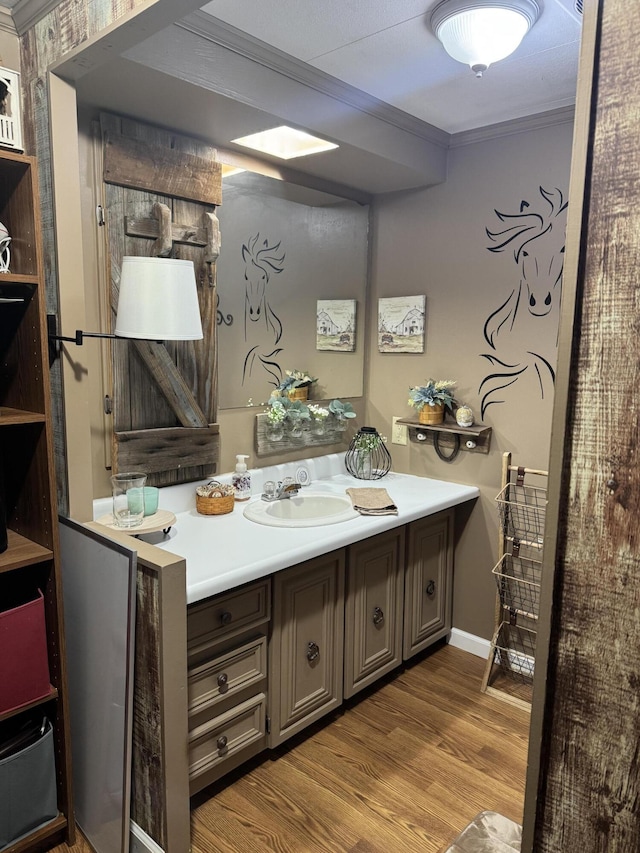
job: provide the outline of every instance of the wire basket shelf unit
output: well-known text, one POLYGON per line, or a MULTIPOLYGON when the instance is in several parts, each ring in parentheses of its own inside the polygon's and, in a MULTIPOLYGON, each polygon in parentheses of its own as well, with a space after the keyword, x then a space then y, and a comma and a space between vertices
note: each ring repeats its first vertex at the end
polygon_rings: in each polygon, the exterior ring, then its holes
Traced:
POLYGON ((535 662, 535 651, 537 632, 530 629, 504 622, 499 626, 495 640, 495 650, 494 663, 506 677, 514 681, 529 685, 533 678, 535 662))
POLYGON ((543 543, 547 500, 547 491, 544 487, 527 485, 519 482, 509 482, 501 490, 495 499, 497 504, 504 536, 535 548, 542 548, 543 543))
POLYGON ((511 613, 510 622, 514 617, 523 616, 536 621, 539 614, 541 567, 541 561, 521 557, 517 557, 512 554, 505 554, 492 570, 496 583, 501 607, 511 613))
POLYGON ((530 703, 535 663, 535 650, 539 609, 547 499, 547 471, 511 465, 511 453, 505 453, 503 457, 501 489, 495 499, 499 517, 499 559, 492 572, 497 587, 494 632, 481 689, 515 704, 527 707, 530 703))

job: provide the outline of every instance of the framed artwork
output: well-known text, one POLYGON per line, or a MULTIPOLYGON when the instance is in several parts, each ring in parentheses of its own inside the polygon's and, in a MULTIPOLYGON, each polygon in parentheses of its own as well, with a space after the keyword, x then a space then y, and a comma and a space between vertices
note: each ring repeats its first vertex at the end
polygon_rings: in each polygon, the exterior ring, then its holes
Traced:
POLYGON ((401 297, 378 298, 378 346, 381 353, 399 352, 404 353, 424 353, 425 306, 426 300, 425 295, 401 297))
POLYGON ((317 337, 316 350, 350 352, 355 351, 356 314, 356 300, 317 300, 317 337))
POLYGON ((20 82, 20 73, 0 66, 0 146, 23 151, 20 82))

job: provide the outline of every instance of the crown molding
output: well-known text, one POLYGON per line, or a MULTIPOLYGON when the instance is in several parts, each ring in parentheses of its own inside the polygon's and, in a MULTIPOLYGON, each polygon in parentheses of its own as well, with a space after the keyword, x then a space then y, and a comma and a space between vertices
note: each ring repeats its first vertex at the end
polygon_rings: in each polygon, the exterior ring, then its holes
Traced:
POLYGON ((525 133, 561 124, 574 123, 575 105, 570 105, 543 112, 453 134, 450 138, 450 148, 455 148, 521 133, 525 133))
POLYGON ((0 5, 0 31, 5 32, 17 37, 18 33, 14 21, 10 8, 0 5))
POLYGON ((431 143, 445 148, 449 146, 450 135, 441 129, 410 115, 348 84, 250 36, 218 19, 200 11, 196 11, 182 18, 176 25, 207 40, 217 44, 284 76, 342 102, 355 109, 431 143))
POLYGON ((61 2, 61 0, 20 0, 12 7, 12 14, 13 20, 17 34, 21 36, 43 18, 61 2))

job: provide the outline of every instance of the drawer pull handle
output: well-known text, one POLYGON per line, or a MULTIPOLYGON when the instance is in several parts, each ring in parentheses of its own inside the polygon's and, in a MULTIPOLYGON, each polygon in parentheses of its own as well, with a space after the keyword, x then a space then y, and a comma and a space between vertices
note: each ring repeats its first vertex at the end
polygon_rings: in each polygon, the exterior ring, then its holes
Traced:
POLYGON ((220 752, 227 748, 228 740, 226 735, 221 735, 216 742, 217 748, 220 752))
POLYGON ((384 620, 384 614, 381 608, 376 606, 373 611, 373 615, 372 620, 374 625, 380 625, 384 620))
POLYGON ((233 616, 232 618, 232 613, 229 611, 223 611, 220 616, 220 620, 223 625, 227 625, 231 623, 233 616))
POLYGON ((319 646, 314 642, 312 641, 308 643, 307 650, 307 658, 309 662, 312 662, 318 658, 320 653, 319 646))
POLYGON ((426 594, 430 596, 434 596, 436 586, 434 581, 430 580, 427 585, 426 590, 426 594))
POLYGON ((225 673, 221 673, 217 678, 217 683, 220 688, 226 687, 228 683, 228 675, 225 673))

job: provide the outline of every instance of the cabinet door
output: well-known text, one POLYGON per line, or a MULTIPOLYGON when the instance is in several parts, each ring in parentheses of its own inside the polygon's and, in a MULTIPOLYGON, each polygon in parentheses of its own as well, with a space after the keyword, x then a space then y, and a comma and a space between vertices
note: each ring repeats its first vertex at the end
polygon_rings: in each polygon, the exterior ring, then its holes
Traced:
POLYGON ((453 555, 452 548, 453 510, 449 510, 411 523, 408 527, 408 546, 405 582, 405 595, 403 657, 407 659, 447 634, 451 628, 453 555))
POLYGON ((342 703, 343 654, 344 551, 340 550, 277 573, 274 578, 273 634, 269 650, 270 672, 269 696, 271 727, 269 746, 275 747, 342 703))
POLYGON ((400 664, 402 660, 402 644, 404 540, 404 529, 400 528, 352 545, 348 550, 345 615, 345 665, 344 696, 348 698, 400 664))

